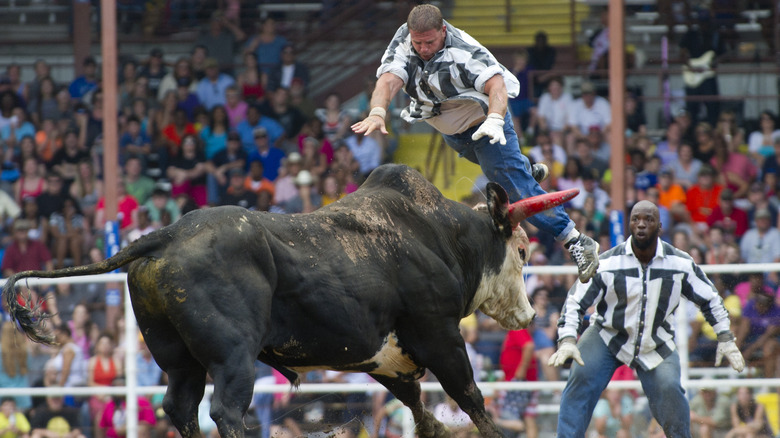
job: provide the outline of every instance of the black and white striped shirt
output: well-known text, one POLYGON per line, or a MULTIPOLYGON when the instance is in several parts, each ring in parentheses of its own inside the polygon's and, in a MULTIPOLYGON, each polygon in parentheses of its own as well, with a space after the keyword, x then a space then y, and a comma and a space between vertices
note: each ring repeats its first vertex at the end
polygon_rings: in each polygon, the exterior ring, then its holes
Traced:
POLYGON ((676 349, 674 338, 674 314, 682 295, 700 309, 717 334, 730 329, 729 317, 721 298, 711 282, 688 254, 659 239, 656 254, 644 270, 634 254, 630 236, 627 241, 601 254, 598 273, 587 283, 576 282, 569 292, 558 325, 559 338, 570 336, 576 337, 587 309, 594 304, 596 310, 590 321, 598 327, 600 336, 613 354, 625 364, 647 370, 655 368, 676 349))
POLYGON ((463 31, 452 26, 445 21, 446 33, 444 47, 427 62, 419 57, 413 48, 407 24, 403 24, 397 31, 382 58, 381 64, 377 71, 377 77, 389 72, 401 78, 405 85, 405 90, 412 100, 410 106, 402 111, 401 115, 406 121, 412 123, 440 115, 442 102, 457 99, 474 101, 480 104, 486 115, 488 108, 488 97, 484 92, 485 84, 493 75, 502 74, 509 97, 516 97, 519 92, 519 83, 516 77, 497 61, 495 57, 472 37, 463 31))

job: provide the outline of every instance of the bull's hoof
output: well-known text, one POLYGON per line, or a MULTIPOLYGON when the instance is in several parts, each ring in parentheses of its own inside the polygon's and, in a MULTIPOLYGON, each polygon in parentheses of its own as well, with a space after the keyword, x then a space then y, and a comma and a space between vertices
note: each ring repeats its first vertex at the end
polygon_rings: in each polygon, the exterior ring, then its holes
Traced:
POLYGON ((450 438, 452 435, 451 431, 445 425, 434 418, 430 413, 426 412, 424 420, 419 423, 416 428, 417 434, 420 438, 450 438))

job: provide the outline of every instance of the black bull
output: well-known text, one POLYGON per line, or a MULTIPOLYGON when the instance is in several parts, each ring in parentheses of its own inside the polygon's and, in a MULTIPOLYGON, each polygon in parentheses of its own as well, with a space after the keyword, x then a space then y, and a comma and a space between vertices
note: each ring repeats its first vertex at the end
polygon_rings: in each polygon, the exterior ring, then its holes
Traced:
MULTIPOLYGON (((460 319, 478 308, 509 329, 526 328, 534 314, 527 300, 522 274, 528 240, 500 185, 487 185, 487 214, 447 199, 419 173, 405 166, 385 165, 374 171, 358 191, 311 214, 283 215, 253 212, 239 207, 218 207, 189 213, 173 224, 139 239, 105 262, 48 272, 28 271, 12 275, 3 290, 11 315, 30 338, 38 342, 53 343, 44 321, 47 316, 18 303, 14 284, 25 277, 53 278, 104 273, 128 264, 128 283, 134 312, 149 349, 170 380, 162 406, 184 438, 200 436, 196 410, 204 394, 207 372, 215 381, 210 413, 222 437, 243 437, 245 432, 243 419, 252 398, 255 359, 271 365, 296 385, 299 373, 316 368, 369 373, 412 410, 420 437, 447 436, 450 432, 423 407, 418 379, 429 368, 446 391, 471 418, 484 436, 502 436, 484 409, 484 400, 475 382, 458 325, 460 319)), ((542 209, 554 205, 544 200, 542 209)))

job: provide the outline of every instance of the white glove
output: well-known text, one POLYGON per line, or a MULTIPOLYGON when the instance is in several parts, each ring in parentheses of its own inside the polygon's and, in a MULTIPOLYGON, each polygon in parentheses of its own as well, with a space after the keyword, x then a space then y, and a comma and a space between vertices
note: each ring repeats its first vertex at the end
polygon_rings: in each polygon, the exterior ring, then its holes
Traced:
POLYGON ((506 139, 503 131, 504 121, 504 117, 497 113, 489 113, 486 119, 474 133, 472 136, 472 140, 476 141, 486 135, 491 138, 490 144, 494 144, 499 141, 501 145, 506 145, 506 139))
POLYGON ((568 359, 572 359, 582 366, 585 365, 581 357, 580 351, 576 345, 574 338, 570 337, 566 337, 559 342, 557 351, 549 358, 548 363, 549 366, 559 367, 563 365, 568 359))
POLYGON ((726 357, 734 370, 740 372, 744 369, 745 361, 734 340, 730 340, 723 342, 718 342, 716 353, 715 366, 720 366, 721 363, 724 356, 726 357))

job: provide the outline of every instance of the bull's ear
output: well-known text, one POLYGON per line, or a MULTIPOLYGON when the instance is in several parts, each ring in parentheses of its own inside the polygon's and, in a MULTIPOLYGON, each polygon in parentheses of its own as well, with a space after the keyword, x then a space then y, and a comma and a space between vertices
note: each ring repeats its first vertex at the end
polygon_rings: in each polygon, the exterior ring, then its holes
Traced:
POLYGON ((497 183, 491 182, 487 184, 487 193, 488 211, 497 229, 508 238, 512 235, 512 225, 508 215, 509 200, 506 191, 497 183))

